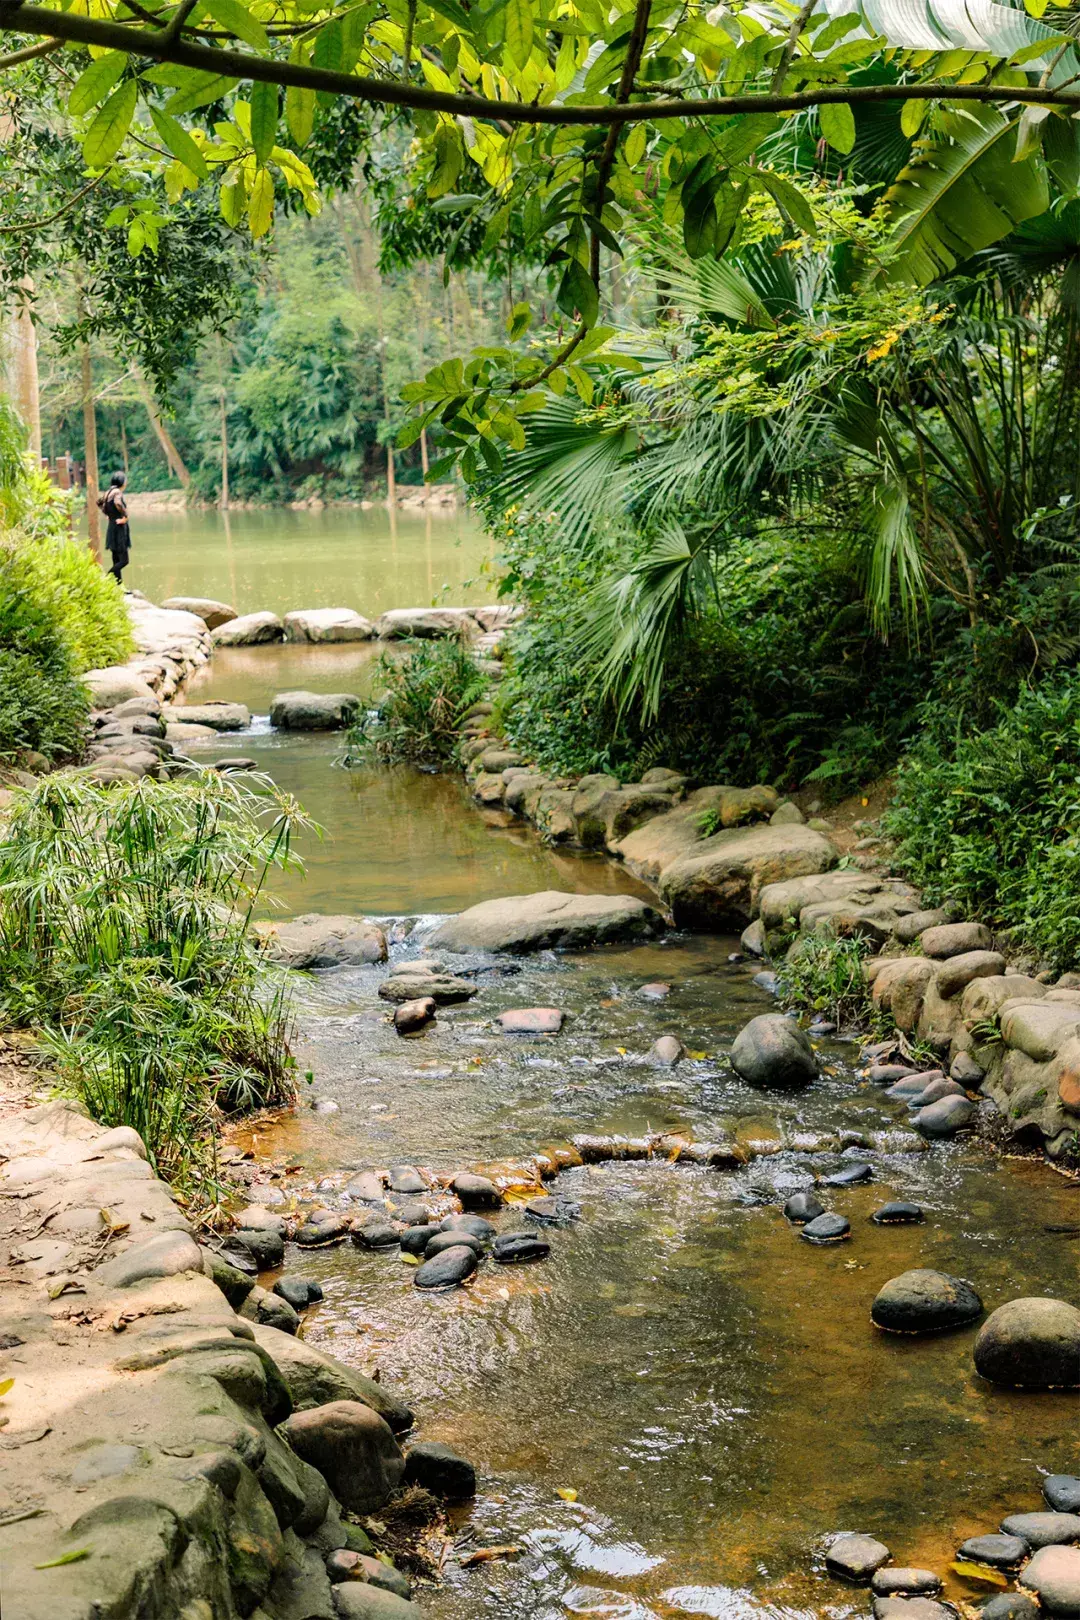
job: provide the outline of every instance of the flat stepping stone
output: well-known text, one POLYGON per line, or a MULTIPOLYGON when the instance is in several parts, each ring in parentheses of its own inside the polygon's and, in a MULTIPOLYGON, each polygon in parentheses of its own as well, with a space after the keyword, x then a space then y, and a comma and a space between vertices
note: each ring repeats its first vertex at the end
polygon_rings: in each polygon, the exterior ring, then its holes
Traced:
POLYGON ((1071 1544, 1080 1541, 1080 1515, 1062 1512, 1028 1512, 1010 1515, 1000 1525, 1001 1533, 1022 1538, 1032 1550, 1036 1550, 1045 1546, 1071 1544))
POLYGON ((958 1559, 986 1564, 994 1568, 1005 1569, 1016 1568, 1027 1556, 1029 1551, 1028 1544, 1021 1537, 1005 1534, 986 1534, 967 1539, 958 1549, 958 1559))
POLYGON ((927 1268, 916 1268, 889 1280, 878 1293, 871 1307, 871 1318, 876 1326, 888 1332, 911 1334, 930 1334, 968 1325, 982 1314, 982 1301, 971 1285, 962 1279, 927 1268))
POLYGON ((875 1572, 871 1581, 871 1589, 875 1595, 884 1597, 899 1596, 929 1596, 939 1591, 942 1585, 940 1577, 933 1571, 912 1567, 884 1566, 875 1572))
POLYGON ((877 1539, 865 1534, 848 1532, 837 1535, 830 1544, 826 1554, 826 1568, 830 1573, 857 1584, 868 1585, 875 1572, 886 1563, 891 1555, 888 1547, 877 1539))
POLYGON ((827 1245, 840 1242, 849 1238, 851 1229, 849 1221, 844 1217, 834 1213, 825 1213, 803 1225, 800 1236, 807 1241, 816 1245, 827 1245))
POLYGON ((460 1173, 451 1180, 451 1190, 457 1195, 465 1210, 499 1207, 503 1202, 501 1193, 489 1178, 473 1173, 460 1173))
POLYGON ((428 1185, 424 1178, 416 1168, 410 1165, 398 1165, 391 1168, 389 1183, 391 1192, 403 1194, 420 1194, 428 1191, 428 1185))
POLYGON ((883 1205, 871 1215, 871 1221, 879 1225, 900 1225, 922 1223, 924 1216, 921 1207, 913 1203, 902 1201, 893 1201, 883 1205))
POLYGON ((1053 1510, 1066 1513, 1080 1513, 1080 1477, 1058 1474, 1045 1477, 1042 1486, 1044 1497, 1053 1510))
POLYGON ((530 1009, 511 1009, 499 1014, 496 1021, 504 1033, 536 1035, 559 1033, 563 1025, 565 1016, 560 1010, 552 1008, 532 1008, 530 1009))
POLYGON ((571 1200, 559 1197, 542 1197, 530 1201, 525 1207, 525 1214, 544 1225, 563 1225, 580 1218, 581 1212, 580 1205, 571 1200))
POLYGON ((483 1248, 482 1240, 469 1232, 458 1230, 446 1231, 448 1232, 437 1231, 430 1237, 423 1251, 425 1259, 430 1259, 443 1252, 456 1246, 470 1247, 479 1258, 483 1248))
POLYGON ((354 1228, 352 1232, 352 1240, 355 1246, 371 1250, 386 1249, 399 1246, 400 1235, 395 1227, 388 1222, 376 1220, 354 1228))
POLYGON ((495 1239, 492 1252, 496 1262, 503 1265, 514 1264, 527 1264, 541 1261, 547 1258, 550 1252, 550 1245, 547 1240, 536 1234, 518 1232, 498 1235, 495 1239))
POLYGON ((443 1251, 431 1259, 426 1261, 417 1269, 413 1284, 420 1290, 445 1290, 459 1285, 475 1272, 479 1263, 477 1254, 473 1248, 464 1243, 459 1243, 443 1251))
POLYGON ((931 1598, 918 1596, 897 1596, 876 1597, 873 1601, 872 1610, 874 1620, 955 1620, 954 1611, 946 1605, 931 1598))
POLYGON ((442 1231, 456 1230, 474 1235, 484 1243, 492 1242, 496 1234, 496 1227, 479 1215, 467 1214, 452 1214, 444 1218, 439 1224, 442 1231))
POLYGON ((419 998, 430 997, 439 1005, 451 1005, 467 1001, 478 993, 479 987, 475 983, 453 975, 436 975, 411 974, 393 976, 379 985, 377 993, 382 1000, 402 1004, 419 998))
POLYGON ((845 1167, 838 1171, 823 1178, 821 1185, 835 1187, 845 1187, 859 1184, 873 1179, 873 1169, 871 1165, 860 1162, 845 1167))
POLYGON ((786 1218, 794 1224, 803 1225, 816 1220, 826 1213, 825 1208, 811 1192, 797 1192, 787 1199, 784 1205, 783 1212, 786 1218))
POLYGON ((1022 1585, 1038 1595, 1042 1608, 1055 1616, 1076 1616, 1080 1611, 1080 1549, 1063 1546, 1048 1546, 1037 1550, 1019 1576, 1022 1585))

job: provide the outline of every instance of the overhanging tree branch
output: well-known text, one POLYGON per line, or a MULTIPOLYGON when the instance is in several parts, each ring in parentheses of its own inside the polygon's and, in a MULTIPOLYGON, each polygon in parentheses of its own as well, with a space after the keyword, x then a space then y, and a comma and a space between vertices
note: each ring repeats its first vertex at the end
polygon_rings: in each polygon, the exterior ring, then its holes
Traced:
POLYGON ((41 35, 71 43, 99 46, 157 62, 168 62, 236 79, 319 90, 368 102, 527 125, 602 126, 692 118, 707 118, 766 112, 795 112, 828 104, 868 105, 899 101, 936 99, 996 104, 1054 105, 1080 109, 1080 91, 1038 85, 1012 86, 934 82, 901 85, 849 84, 782 93, 762 93, 620 104, 616 102, 573 106, 514 102, 434 90, 422 85, 353 75, 190 42, 182 37, 169 38, 168 30, 148 30, 37 6, 0 4, 0 32, 41 35))

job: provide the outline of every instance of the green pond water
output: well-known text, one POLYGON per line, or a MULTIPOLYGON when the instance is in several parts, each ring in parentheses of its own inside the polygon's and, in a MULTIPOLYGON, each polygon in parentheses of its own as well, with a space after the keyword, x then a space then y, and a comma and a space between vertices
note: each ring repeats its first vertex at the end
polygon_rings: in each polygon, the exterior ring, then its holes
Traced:
MULTIPOLYGON (((988 1309, 1021 1294, 1076 1298, 1078 1245, 1058 1229, 1080 1220, 1079 1190, 1037 1162, 995 1157, 973 1141, 911 1154, 847 1147, 873 1164, 873 1181, 823 1197, 853 1223, 849 1243, 814 1249, 782 1217, 782 1200, 845 1162, 843 1154, 800 1151, 801 1131, 871 1133, 906 1123, 903 1108, 857 1077, 853 1042, 824 1040, 822 1079, 798 1096, 756 1093, 734 1076, 724 1057, 738 1028, 773 1004, 730 938, 676 935, 646 946, 464 965, 480 971, 481 994, 409 1041, 396 1037, 377 991, 383 967, 311 975, 300 991, 299 1069, 314 1076, 296 1111, 231 1133, 255 1157, 255 1196, 280 1188, 290 1202, 340 1205, 353 1171, 407 1161, 441 1172, 509 1160, 582 1131, 631 1133, 681 1129, 703 1139, 727 1131, 768 1151, 737 1172, 631 1161, 565 1171, 551 1188, 580 1204, 580 1219, 551 1233, 551 1258, 532 1268, 483 1267, 471 1286, 440 1297, 419 1294, 397 1253, 289 1249, 287 1268, 322 1282, 326 1300, 307 1314, 304 1335, 355 1366, 402 1387, 417 1414, 419 1434, 456 1445, 476 1462, 482 1483, 475 1505, 455 1515, 443 1580, 416 1593, 432 1620, 562 1620, 574 1614, 637 1620, 688 1614, 740 1620, 869 1614, 869 1599, 826 1578, 822 1550, 830 1532, 859 1528, 883 1538, 899 1562, 937 1569, 951 1597, 972 1600, 991 1591, 948 1572, 959 1541, 1039 1502, 1039 1471, 1077 1472, 1075 1397, 995 1391, 973 1374, 973 1329, 926 1340, 883 1336, 870 1325, 870 1301, 889 1276, 923 1264, 971 1279, 988 1309), (561 1035, 526 1041, 497 1034, 491 1020, 502 1008, 558 1005, 568 1016, 561 1035), (911 1197, 926 1211, 920 1226, 876 1227, 868 1218, 881 1202, 911 1197), (648 1048, 666 1032, 681 1035, 692 1055, 672 1072, 649 1067, 648 1048), (488 1545, 517 1547, 514 1556, 463 1568, 458 1557, 488 1545), (660 1002, 641 995, 656 980, 672 987, 660 1002)), ((395 920, 393 957, 420 955, 434 917, 484 898, 550 887, 578 891, 637 888, 615 863, 547 850, 523 826, 473 808, 457 779, 406 771, 343 771, 334 737, 277 737, 264 721, 273 692, 293 687, 370 692, 372 648, 223 650, 188 695, 242 699, 257 717, 251 732, 200 750, 250 754, 327 828, 324 842, 308 841, 309 876, 277 887, 287 909, 374 913, 395 920)), ((286 596, 275 548, 263 584, 254 547, 247 597, 178 565, 168 591, 236 595, 238 606, 371 605, 347 591, 336 543, 321 550, 320 515, 298 515, 303 586, 286 596)), ((415 571, 379 607, 427 601, 415 571)), ((496 1217, 503 1230, 525 1225, 520 1209, 496 1217)))

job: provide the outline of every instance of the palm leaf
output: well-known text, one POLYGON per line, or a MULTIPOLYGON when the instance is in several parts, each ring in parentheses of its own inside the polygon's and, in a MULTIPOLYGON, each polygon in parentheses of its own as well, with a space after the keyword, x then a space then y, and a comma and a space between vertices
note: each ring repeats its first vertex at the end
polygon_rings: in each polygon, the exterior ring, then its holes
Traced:
POLYGON ((885 206, 893 222, 885 271, 890 279, 924 285, 952 271, 962 260, 1008 235, 1020 223, 1044 212, 1050 200, 1045 165, 1037 155, 1015 163, 1016 126, 992 107, 976 107, 943 114, 935 134, 917 144, 912 160, 886 194, 885 206))
POLYGON ((507 506, 517 504, 531 513, 556 513, 564 537, 573 544, 584 540, 600 520, 614 516, 620 508, 624 483, 621 470, 637 446, 637 435, 630 429, 580 421, 580 402, 557 399, 528 419, 526 447, 512 458, 494 487, 495 497, 507 506))
MULTIPOLYGON (((891 47, 919 51, 969 50, 1008 60, 1025 48, 1045 41, 1047 52, 1024 65, 1040 76, 1054 63, 1050 83, 1063 82, 1078 70, 1075 52, 1067 52, 1060 62, 1053 61, 1063 40, 1062 33, 1028 15, 1022 7, 1002 4, 995 0, 861 0, 853 7, 850 0, 823 0, 823 10, 831 17, 850 16, 853 11, 862 19, 864 34, 883 39, 891 47)), ((850 40, 859 37, 854 31, 845 36, 850 40)))

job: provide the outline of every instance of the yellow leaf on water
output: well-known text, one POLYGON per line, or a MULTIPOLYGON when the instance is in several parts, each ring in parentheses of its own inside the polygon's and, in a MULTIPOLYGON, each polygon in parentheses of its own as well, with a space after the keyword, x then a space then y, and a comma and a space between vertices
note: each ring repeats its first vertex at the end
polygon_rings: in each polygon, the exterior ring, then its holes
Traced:
POLYGON ((416 1266, 420 1265, 420 1260, 418 1256, 403 1251, 400 1255, 401 1262, 407 1265, 416 1266))
POLYGON ((578 1498, 578 1493, 575 1489, 568 1487, 556 1488, 556 1495, 564 1501, 571 1503, 576 1502, 578 1498))
POLYGON ((13 1377, 0 1381, 0 1397, 6 1395, 14 1385, 15 1380, 13 1377))
POLYGON ((620 1046, 615 1049, 619 1055, 627 1055, 628 1049, 620 1046))
POLYGON ((708 1058, 708 1052, 701 1050, 703 1051, 690 1051, 687 1055, 693 1060, 699 1061, 708 1058))
POLYGON ((1008 1585, 1008 1577, 1000 1571, 988 1565, 965 1561, 959 1561, 951 1564, 950 1569, 955 1573, 969 1580, 976 1580, 1003 1587, 1008 1585))

